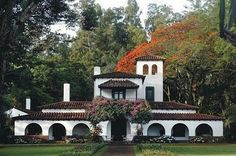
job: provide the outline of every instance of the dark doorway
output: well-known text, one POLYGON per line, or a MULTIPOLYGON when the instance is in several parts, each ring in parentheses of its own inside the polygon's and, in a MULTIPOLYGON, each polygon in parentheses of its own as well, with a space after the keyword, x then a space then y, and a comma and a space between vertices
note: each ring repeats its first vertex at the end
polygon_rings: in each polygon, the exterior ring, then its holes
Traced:
POLYGON ((117 118, 113 121, 111 121, 111 136, 113 137, 113 141, 123 141, 124 137, 126 137, 127 119, 126 121, 125 117, 121 116, 117 118))
POLYGON ((66 131, 65 127, 61 124, 55 123, 57 124, 54 124, 49 128, 52 129, 52 135, 55 141, 60 141, 65 139, 66 131))

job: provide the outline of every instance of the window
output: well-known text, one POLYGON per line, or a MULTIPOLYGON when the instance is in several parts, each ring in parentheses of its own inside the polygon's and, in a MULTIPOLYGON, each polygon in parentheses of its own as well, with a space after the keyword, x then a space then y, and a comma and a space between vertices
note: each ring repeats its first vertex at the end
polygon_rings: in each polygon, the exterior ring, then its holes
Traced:
POLYGON ((154 87, 146 87, 146 100, 149 101, 154 101, 154 87))
POLYGON ((143 67, 143 75, 148 75, 149 69, 148 65, 145 64, 143 67))
POLYGON ((157 73, 157 65, 153 64, 155 65, 152 65, 152 75, 158 74, 157 73))
POLYGON ((112 98, 115 99, 125 99, 125 90, 112 90, 112 98))

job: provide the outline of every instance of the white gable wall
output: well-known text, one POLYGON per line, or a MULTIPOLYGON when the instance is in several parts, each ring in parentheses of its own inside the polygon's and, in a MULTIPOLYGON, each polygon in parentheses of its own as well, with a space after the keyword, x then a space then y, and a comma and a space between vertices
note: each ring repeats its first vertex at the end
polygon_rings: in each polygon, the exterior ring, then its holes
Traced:
POLYGON ((5 111, 5 115, 6 113, 8 117, 9 116, 11 118, 15 117, 20 116, 28 115, 28 113, 26 113, 15 108, 13 108, 7 111, 5 111))

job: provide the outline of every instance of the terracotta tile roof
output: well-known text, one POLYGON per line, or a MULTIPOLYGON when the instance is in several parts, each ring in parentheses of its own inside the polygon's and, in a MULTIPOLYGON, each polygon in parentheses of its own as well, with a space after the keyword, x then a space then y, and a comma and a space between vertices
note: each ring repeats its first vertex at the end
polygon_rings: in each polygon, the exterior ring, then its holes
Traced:
POLYGON ((145 77, 146 76, 135 74, 123 72, 111 72, 113 73, 109 73, 97 75, 92 76, 95 78, 93 79, 100 78, 142 78, 144 81, 145 77))
POLYGON ((165 60, 165 58, 161 56, 153 55, 146 55, 138 57, 134 60, 139 61, 150 61, 161 60, 165 60))
POLYGON ((25 109, 15 106, 14 107, 14 108, 21 111, 29 114, 34 113, 34 111, 25 109))
POLYGON ((149 102, 152 109, 165 109, 170 110, 181 109, 194 110, 198 109, 198 107, 186 104, 174 102, 149 102))
POLYGON ((100 88, 107 88, 105 89, 112 88, 137 88, 140 86, 135 83, 131 81, 127 80, 110 80, 108 81, 107 81, 103 83, 98 86, 100 88))
POLYGON ((210 115, 197 113, 153 113, 152 115, 152 119, 159 120, 223 120, 223 118, 222 117, 210 115))
POLYGON ((38 107, 41 109, 86 109, 87 105, 92 101, 74 101, 66 102, 62 101, 60 102, 54 103, 46 105, 40 106, 38 107))
POLYGON ((86 120, 86 113, 51 113, 35 112, 37 113, 33 113, 28 115, 16 117, 13 119, 18 120, 86 120))

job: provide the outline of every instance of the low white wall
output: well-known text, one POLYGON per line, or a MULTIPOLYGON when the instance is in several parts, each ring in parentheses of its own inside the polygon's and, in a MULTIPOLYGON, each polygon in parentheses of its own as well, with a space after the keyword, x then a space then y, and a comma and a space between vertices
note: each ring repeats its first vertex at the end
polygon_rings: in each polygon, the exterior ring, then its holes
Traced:
POLYGON ((51 113, 49 112, 54 113, 83 113, 87 111, 84 109, 42 109, 42 112, 45 113, 51 113))
POLYGON ((87 125, 90 129, 91 131, 92 127, 92 126, 90 122, 88 121, 65 121, 67 120, 60 121, 40 120, 17 120, 15 121, 15 125, 14 132, 15 136, 21 136, 25 135, 25 129, 29 124, 34 123, 35 123, 41 126, 42 130, 42 135, 44 136, 48 136, 49 132, 49 128, 54 124, 59 123, 57 124, 61 124, 65 127, 66 131, 66 136, 71 136, 72 134, 73 128, 78 124, 82 124, 80 123, 87 125))
POLYGON ((197 127, 202 124, 206 124, 210 126, 212 128, 213 132, 213 136, 218 137, 222 137, 223 135, 223 121, 206 121, 192 120, 188 121, 184 120, 153 120, 143 126, 143 135, 147 135, 147 131, 149 126, 155 123, 161 124, 164 127, 165 131, 165 135, 172 135, 172 129, 174 125, 179 124, 183 124, 187 126, 189 131, 189 136, 195 136, 195 132, 197 127))
POLYGON ((159 110, 155 109, 152 109, 151 112, 154 113, 196 113, 196 110, 165 110, 163 109, 164 110, 157 109, 159 110))

